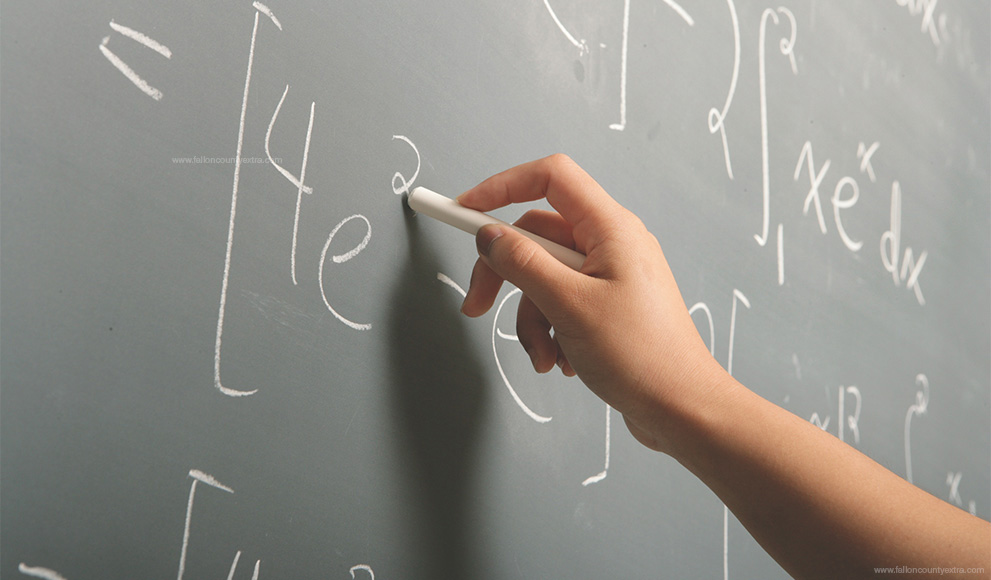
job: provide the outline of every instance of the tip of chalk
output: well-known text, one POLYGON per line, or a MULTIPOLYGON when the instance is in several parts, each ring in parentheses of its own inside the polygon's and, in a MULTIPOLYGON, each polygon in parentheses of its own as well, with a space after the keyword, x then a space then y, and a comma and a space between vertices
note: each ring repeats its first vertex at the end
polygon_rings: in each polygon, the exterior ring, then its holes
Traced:
POLYGON ((410 215, 415 216, 417 212, 410 206, 409 201, 410 196, 412 192, 408 190, 403 192, 401 196, 404 209, 405 212, 410 215))

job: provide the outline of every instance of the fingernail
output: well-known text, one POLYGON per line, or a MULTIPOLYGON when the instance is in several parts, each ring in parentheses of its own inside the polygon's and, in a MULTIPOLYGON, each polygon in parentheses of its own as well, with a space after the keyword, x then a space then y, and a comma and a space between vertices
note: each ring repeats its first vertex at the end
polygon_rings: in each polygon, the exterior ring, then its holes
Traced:
POLYGON ((479 254, 483 256, 488 256, 492 245, 498 238, 504 235, 502 228, 493 224, 489 224, 479 229, 476 235, 476 244, 479 254))

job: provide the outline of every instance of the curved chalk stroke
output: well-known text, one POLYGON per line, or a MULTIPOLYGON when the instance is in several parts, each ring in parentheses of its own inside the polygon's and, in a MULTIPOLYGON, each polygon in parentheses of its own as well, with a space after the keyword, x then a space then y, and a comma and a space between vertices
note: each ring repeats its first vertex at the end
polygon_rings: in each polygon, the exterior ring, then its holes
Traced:
POLYGON ((916 383, 922 386, 922 390, 916 392, 916 402, 908 408, 905 419, 904 435, 905 447, 906 471, 906 478, 909 483, 913 483, 913 476, 911 458, 910 433, 911 420, 913 416, 920 416, 926 413, 930 396, 930 388, 928 379, 926 375, 919 373, 916 378, 916 383))
POLYGON ((497 368, 504 383, 516 403, 530 418, 539 423, 548 423, 552 418, 548 416, 543 416, 536 413, 529 408, 521 399, 511 384, 501 364, 496 347, 497 327, 499 316, 507 301, 516 294, 522 293, 520 289, 514 289, 503 298, 496 310, 493 322, 492 333, 492 348, 497 368))
POLYGON ((373 326, 369 323, 356 323, 339 314, 330 304, 325 292, 323 278, 324 265, 332 240, 341 227, 348 222, 355 219, 361 219, 366 225, 367 231, 362 241, 355 247, 346 253, 332 256, 332 261, 339 264, 346 262, 353 258, 365 248, 370 240, 371 234, 371 226, 369 220, 361 214, 356 214, 346 218, 336 225, 330 233, 321 253, 320 262, 318 270, 318 279, 321 295, 326 306, 336 318, 348 326, 356 330, 368 330, 373 326))
POLYGON ((767 244, 769 223, 769 205, 770 189, 768 141, 765 54, 766 27, 768 18, 772 19, 776 26, 780 21, 777 13, 783 14, 788 18, 791 25, 791 32, 790 37, 781 39, 779 46, 782 55, 788 56, 793 73, 797 75, 797 66, 793 50, 797 32, 795 18, 791 11, 784 7, 779 7, 776 13, 772 8, 765 9, 762 15, 759 30, 759 42, 758 49, 761 137, 763 211, 762 234, 753 236, 761 247, 767 244))
POLYGON ((734 66, 726 100, 722 109, 711 108, 708 115, 708 127, 711 135, 719 130, 721 137, 726 168, 729 179, 734 179, 724 122, 735 93, 739 73, 741 52, 739 22, 733 0, 727 0, 733 26, 734 40, 734 66))

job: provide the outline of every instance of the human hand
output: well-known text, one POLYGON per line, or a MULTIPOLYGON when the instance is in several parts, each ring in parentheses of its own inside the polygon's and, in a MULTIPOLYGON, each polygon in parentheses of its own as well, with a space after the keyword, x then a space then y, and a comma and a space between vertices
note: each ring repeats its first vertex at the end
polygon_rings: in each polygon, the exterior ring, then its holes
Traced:
POLYGON ((495 225, 483 227, 476 236, 480 257, 475 265, 462 310, 468 316, 479 316, 491 309, 504 279, 523 290, 517 316, 517 334, 536 371, 547 372, 557 363, 566 375, 578 375, 593 392, 623 414, 632 434, 648 447, 669 452, 665 421, 685 405, 697 405, 717 381, 701 380, 702 375, 723 372, 698 335, 658 242, 639 219, 611 198, 595 181, 567 156, 555 155, 496 174, 457 198, 460 204, 483 212, 512 204, 545 198, 557 212, 530 210, 515 225, 588 255, 579 273, 573 271, 517 231, 495 225))

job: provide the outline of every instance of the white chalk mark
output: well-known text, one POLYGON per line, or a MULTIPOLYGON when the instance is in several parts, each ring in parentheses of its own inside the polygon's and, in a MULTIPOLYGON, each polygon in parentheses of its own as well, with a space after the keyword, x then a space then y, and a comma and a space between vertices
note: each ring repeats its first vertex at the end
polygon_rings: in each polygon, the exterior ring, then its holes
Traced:
POLYGON ((912 247, 906 248, 901 273, 902 279, 905 279, 907 273, 911 268, 911 272, 907 279, 906 288, 912 288, 919 304, 924 306, 926 302, 918 283, 918 277, 925 263, 928 254, 925 250, 920 254, 918 262, 915 262, 913 258, 912 247))
POLYGON ((828 428, 830 418, 828 415, 824 421, 821 420, 817 412, 813 412, 813 413, 810 419, 810 422, 820 428, 821 430, 826 431, 828 428))
POLYGON ((266 131, 265 142, 265 151, 270 164, 297 188, 297 195, 294 218, 290 260, 291 278, 294 285, 298 285, 296 274, 296 254, 302 193, 312 194, 312 187, 304 185, 315 110, 315 102, 311 102, 310 116, 304 146, 301 171, 298 179, 278 163, 272 156, 270 150, 270 140, 272 131, 284 101, 289 89, 288 83, 274 113, 266 131))
POLYGON ((466 297, 466 291, 452 279, 446 275, 438 271, 437 275, 437 279, 441 282, 449 286, 458 292, 463 298, 466 297))
MULTIPOLYGON (((624 0, 624 7, 621 55, 620 88, 620 123, 615 123, 610 125, 610 129, 622 131, 626 127, 627 73, 630 8, 630 0, 624 0)), ((663 1, 680 14, 691 27, 694 23, 693 19, 676 3, 671 0, 665 0, 663 1)))
POLYGON ((628 42, 629 26, 630 0, 624 0, 624 11, 622 35, 620 83, 620 123, 615 123, 610 125, 610 129, 621 131, 625 129, 626 123, 626 95, 627 73, 628 42))
POLYGON ((845 176, 838 181, 831 199, 833 206, 834 219, 840 236, 845 246, 853 252, 859 251, 863 245, 862 241, 853 241, 846 232, 841 220, 840 213, 840 209, 848 209, 854 206, 857 202, 859 198, 859 185, 854 179, 848 176, 845 176), (841 196, 842 189, 848 185, 853 192, 850 198, 844 199, 841 196))
POLYGON ((963 506, 963 501, 959 491, 959 487, 962 477, 962 472, 948 472, 946 480, 946 484, 950 487, 948 498, 949 502, 954 503, 959 506, 963 506))
POLYGON ((34 566, 28 566, 23 563, 19 563, 18 570, 22 574, 46 580, 65 580, 67 579, 55 571, 47 568, 34 566))
POLYGON ((233 494, 235 490, 221 483, 214 477, 199 470, 191 469, 188 475, 194 479, 216 488, 233 494))
POLYGON ((421 167, 421 158, 417 148, 413 142, 407 137, 400 135, 394 135, 393 140, 400 140, 404 141, 411 146, 417 156, 417 165, 412 178, 408 182, 401 173, 397 171, 394 175, 392 181, 392 186, 393 190, 396 195, 404 194, 409 195, 410 191, 410 187, 416 180, 421 167), (395 185, 398 178, 400 185, 395 185))
POLYGON ((807 160, 807 167, 810 184, 809 192, 805 200, 803 210, 803 215, 808 215, 810 204, 814 201, 818 221, 821 233, 825 234, 827 231, 821 205, 819 188, 831 164, 830 158, 824 163, 818 173, 815 172, 811 141, 806 141, 802 148, 798 162, 793 175, 793 179, 797 181, 801 172, 803 160, 807 160))
MULTIPOLYGON (((237 189, 241 174, 241 152, 244 148, 244 121, 248 111, 248 92, 251 85, 251 68, 255 60, 255 40, 258 36, 258 13, 256 10, 254 24, 251 29, 251 45, 248 51, 248 69, 244 76, 244 93, 241 98, 241 117, 238 122, 237 137, 237 151, 234 158, 234 182, 231 188, 231 210, 230 221, 227 227, 227 249, 224 259, 224 279, 220 286, 220 304, 217 315, 217 338, 214 344, 213 363, 213 385, 222 393, 230 397, 242 397, 255 394, 259 390, 242 391, 225 387, 220 378, 220 353, 224 332, 224 314, 227 308, 227 288, 230 282, 231 268, 231 253, 234 247, 234 225, 237 212, 237 189)), ((282 27, 264 4, 256 2, 254 8, 268 10, 268 14, 282 31, 282 27)))
POLYGON ((727 371, 731 376, 733 372, 733 358, 735 334, 735 327, 737 307, 737 301, 741 302, 749 309, 751 306, 749 301, 743 293, 737 289, 733 289, 733 299, 731 313, 730 329, 728 353, 727 371))
MULTIPOLYGON (((776 26, 779 22, 778 14, 772 9, 768 8, 762 14, 759 30, 759 44, 758 48, 761 136, 762 166, 763 217, 761 234, 753 236, 760 246, 765 246, 768 240, 770 192, 770 181, 768 140, 765 53, 766 27, 768 18, 772 19, 776 26)), ((793 72, 797 74, 797 67, 794 56, 793 49, 796 36, 796 23, 793 15, 787 8, 779 7, 777 11, 787 16, 792 25, 790 38, 782 38, 779 47, 782 54, 789 57, 793 72)))
POLYGON ((496 364, 503 381, 517 405, 523 410, 525 414, 538 423, 545 423, 550 421, 553 417, 543 416, 538 414, 531 410, 521 399, 511 384, 501 364, 496 346, 497 326, 500 314, 507 301, 516 294, 521 293, 520 289, 512 289, 502 300, 497 308, 493 322, 492 339, 492 346, 496 364))
POLYGON ((271 20, 280 31, 282 30, 282 26, 280 22, 273 13, 270 8, 261 2, 255 1, 253 3, 253 7, 263 14, 270 18, 271 20))
POLYGON ((784 260, 783 245, 783 224, 779 222, 777 230, 777 249, 778 271, 778 282, 779 286, 782 286, 784 282, 784 265, 783 258, 784 260))
POLYGON ((245 391, 228 388, 222 384, 220 373, 222 338, 231 261, 237 202, 237 198, 246 113, 255 45, 259 20, 258 13, 256 10, 251 39, 240 114, 233 181, 224 270, 218 314, 217 328, 215 342, 214 375, 215 387, 223 394, 234 397, 248 396, 256 393, 257 389, 245 391))
POLYGON ((238 564, 242 551, 238 550, 235 555, 230 568, 227 580, 232 580, 238 564))
MULTIPOLYGON (((293 185, 297 187, 301 187, 305 193, 312 194, 312 188, 303 184, 302 179, 298 179, 282 166, 278 164, 271 154, 270 149, 270 144, 271 134, 282 106, 285 98, 289 89, 288 83, 283 94, 274 112, 266 132, 265 143, 265 152, 270 164, 278 171, 293 185)), ((309 140, 306 141, 308 146, 309 140)))
POLYGON ((608 473, 610 458, 610 439, 611 407, 606 403, 605 440, 605 456, 604 469, 596 475, 589 477, 582 482, 583 487, 591 484, 600 482, 606 478, 608 473))
POLYGON ((663 0, 665 4, 666 4, 674 10, 689 26, 694 26, 694 21, 692 17, 677 3, 673 0, 663 0))
POLYGON ((497 329, 497 335, 501 338, 512 341, 519 341, 518 335, 514 334, 507 333, 501 330, 502 329, 497 329))
POLYGON ((169 60, 173 54, 169 48, 140 32, 125 26, 118 24, 111 20, 110 27, 114 30, 125 36, 134 40, 160 54, 169 60))
POLYGON ((898 181, 893 181, 892 186, 890 213, 890 228, 882 234, 880 241, 880 250, 883 264, 886 270, 892 274, 893 281, 896 286, 900 286, 901 282, 906 281, 906 289, 910 288, 914 290, 915 295, 920 305, 925 305, 925 300, 917 281, 928 255, 925 250, 920 254, 918 263, 914 258, 914 253, 911 247, 906 247, 903 259, 901 252, 901 227, 902 215, 901 189, 898 181), (900 275, 898 266, 900 259, 902 264, 900 275))
POLYGON ((560 20, 551 6, 548 0, 544 0, 544 4, 557 26, 569 41, 572 44, 579 49, 579 56, 583 55, 589 52, 585 39, 580 40, 576 39, 567 29, 560 20))
POLYGON ((879 142, 875 141, 868 148, 864 142, 859 142, 858 145, 857 157, 861 158, 860 171, 867 173, 871 182, 876 182, 876 176, 871 161, 872 155, 876 152, 879 147, 879 142))
MULTIPOLYGON (((299 223, 300 210, 302 195, 306 188, 304 185, 308 156, 312 132, 315 109, 315 100, 311 105, 306 138, 304 146, 303 157, 300 175, 300 184, 298 187, 293 229, 291 259, 291 270, 293 283, 297 285, 295 263, 299 223)), ((313 193, 311 188, 307 193, 313 193)))
POLYGON ((362 564, 357 565, 353 566, 349 569, 350 574, 353 579, 356 578, 355 572, 359 570, 367 572, 370 576, 370 580, 374 580, 375 577, 372 568, 368 565, 362 564))
POLYGON ((927 412, 928 404, 930 397, 930 388, 928 379, 926 375, 919 373, 916 378, 916 383, 922 387, 921 390, 917 391, 915 403, 908 408, 905 419, 904 435, 905 447, 906 471, 906 478, 909 483, 913 483, 913 477, 911 456, 910 433, 911 420, 913 416, 922 416, 927 412))
POLYGON ((367 245, 371 236, 371 225, 367 218, 359 213, 346 218, 336 225, 330 233, 321 253, 318 275, 318 280, 322 298, 326 306, 337 319, 355 330, 368 330, 373 326, 369 323, 356 323, 339 314, 330 304, 325 293, 323 277, 324 265, 332 240, 341 227, 351 220, 358 219, 364 221, 367 229, 366 234, 361 242, 348 252, 332 256, 333 262, 338 264, 346 262, 358 255, 367 245))
POLYGON ((728 538, 729 516, 729 512, 728 508, 724 503, 723 524, 723 579, 728 580, 728 538))
POLYGON ((727 0, 732 21, 734 37, 734 59, 733 70, 726 100, 722 110, 711 108, 708 117, 708 125, 710 133, 720 132, 724 154, 726 168, 729 178, 733 180, 733 174, 725 127, 725 119, 732 102, 735 92, 739 73, 741 52, 739 23, 733 0, 727 0))
POLYGON ((153 87, 138 75, 130 66, 125 63, 114 53, 105 46, 109 40, 109 36, 104 38, 99 47, 103 55, 127 78, 138 88, 143 92, 157 101, 162 100, 163 94, 159 89, 153 87))
POLYGON ((691 307, 688 312, 690 316, 697 310, 702 310, 706 315, 708 321, 709 335, 709 344, 710 352, 714 357, 714 324, 712 315, 710 310, 706 304, 702 302, 698 302, 691 307))
POLYGON ((199 481, 216 488, 234 494, 233 489, 220 483, 214 477, 199 470, 191 469, 188 475, 193 478, 190 488, 185 519, 183 538, 179 563, 177 580, 182 580, 185 568, 190 532, 191 517, 193 509, 196 485, 199 481))
POLYGON ((841 441, 845 441, 844 425, 850 428, 854 435, 854 442, 859 444, 859 417, 861 412, 862 402, 862 398, 858 387, 854 386, 850 386, 846 387, 840 386, 838 395, 839 403, 839 419, 838 436, 841 441), (856 403, 855 409, 853 414, 849 416, 845 415, 845 394, 853 395, 856 403))

